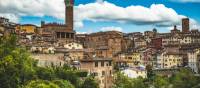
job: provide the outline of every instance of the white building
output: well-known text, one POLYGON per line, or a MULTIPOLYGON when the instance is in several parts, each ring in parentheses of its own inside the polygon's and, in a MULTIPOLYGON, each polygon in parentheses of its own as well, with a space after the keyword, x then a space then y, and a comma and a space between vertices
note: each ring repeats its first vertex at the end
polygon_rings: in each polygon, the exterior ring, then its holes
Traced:
POLYGON ((200 54, 200 50, 199 49, 195 49, 197 50, 194 50, 190 52, 187 53, 188 57, 188 65, 192 70, 193 72, 198 73, 199 73, 199 66, 200 54))
POLYGON ((136 67, 128 68, 124 70, 122 70, 122 73, 125 73, 123 74, 131 78, 139 78, 137 77, 147 78, 147 70, 146 72, 145 67, 139 66, 141 67, 136 67))
POLYGON ((82 45, 78 43, 72 42, 74 43, 69 43, 65 45, 64 44, 64 48, 69 49, 83 49, 83 45, 82 45))

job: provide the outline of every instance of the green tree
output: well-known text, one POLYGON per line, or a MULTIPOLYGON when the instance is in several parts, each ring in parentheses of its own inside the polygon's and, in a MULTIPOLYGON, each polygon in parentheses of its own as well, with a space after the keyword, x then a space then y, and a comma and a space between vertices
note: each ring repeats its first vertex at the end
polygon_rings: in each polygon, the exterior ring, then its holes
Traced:
POLYGON ((36 72, 37 75, 39 79, 48 80, 55 80, 57 78, 55 72, 55 70, 54 69, 50 67, 45 67, 47 68, 43 67, 37 67, 36 72))
POLYGON ((34 81, 30 81, 26 86, 23 87, 26 88, 62 88, 60 87, 56 84, 52 82, 45 80, 32 80, 34 81))
POLYGON ((11 35, 11 37, 5 37, 0 39, 1 44, 0 45, 0 83, 1 88, 17 88, 24 84, 27 81, 35 78, 34 72, 35 73, 34 69, 36 65, 36 63, 29 55, 26 51, 26 50, 22 48, 18 48, 16 44, 16 37, 11 35))
POLYGON ((191 70, 184 68, 179 71, 181 72, 179 72, 172 77, 171 80, 172 85, 173 83, 173 88, 188 88, 197 87, 195 86, 199 85, 199 77, 194 76, 194 75, 191 70))
POLYGON ((95 79, 92 77, 87 77, 84 81, 81 86, 81 88, 99 88, 99 86, 95 79))
POLYGON ((153 84, 155 88, 168 88, 170 86, 169 79, 165 77, 160 76, 156 76, 154 80, 153 79, 153 84))
POLYGON ((147 77, 149 80, 153 80, 155 75, 154 74, 152 70, 153 67, 151 67, 153 66, 148 64, 146 67, 147 73, 147 77))
POLYGON ((114 83, 114 88, 147 88, 148 85, 145 85, 144 79, 140 77, 138 78, 130 78, 126 76, 122 73, 118 72, 115 77, 116 77, 114 83))
POLYGON ((67 80, 72 83, 75 87, 79 87, 80 85, 80 78, 77 74, 77 71, 76 70, 68 69, 59 67, 55 69, 55 74, 57 77, 57 78, 65 80, 67 80))
POLYGON ((57 85, 61 88, 75 88, 69 81, 65 80, 54 80, 53 83, 57 85))

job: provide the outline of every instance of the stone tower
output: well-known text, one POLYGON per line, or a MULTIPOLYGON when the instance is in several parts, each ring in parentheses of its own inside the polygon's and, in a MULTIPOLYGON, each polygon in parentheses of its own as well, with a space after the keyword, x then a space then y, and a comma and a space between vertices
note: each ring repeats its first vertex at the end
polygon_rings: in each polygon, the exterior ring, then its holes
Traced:
POLYGON ((69 28, 73 30, 73 12, 74 0, 64 0, 65 4, 65 23, 69 28))
POLYGON ((188 33, 189 31, 189 18, 183 18, 182 21, 182 32, 184 33, 188 33))

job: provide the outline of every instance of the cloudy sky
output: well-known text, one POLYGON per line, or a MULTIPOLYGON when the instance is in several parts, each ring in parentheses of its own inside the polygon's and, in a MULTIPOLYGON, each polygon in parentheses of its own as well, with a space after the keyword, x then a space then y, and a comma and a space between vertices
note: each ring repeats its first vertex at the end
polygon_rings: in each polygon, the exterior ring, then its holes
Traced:
MULTIPOLYGON (((134 32, 138 31, 142 32, 147 30, 151 30, 154 28, 158 29, 159 32, 169 32, 173 25, 178 25, 179 29, 181 29, 180 25, 181 23, 181 19, 186 17, 190 18, 191 28, 197 29, 196 28, 200 29, 199 22, 200 24, 200 15, 199 11, 200 7, 200 0, 75 0, 74 14, 74 18, 75 30, 79 33, 89 33, 93 32, 102 31, 116 30, 124 32, 134 32)), ((47 22, 51 22, 64 23, 65 13, 64 4, 64 0, 0 0, 0 16, 6 17, 10 19, 11 21, 23 24, 34 24, 40 26, 40 21, 43 20, 47 22)))

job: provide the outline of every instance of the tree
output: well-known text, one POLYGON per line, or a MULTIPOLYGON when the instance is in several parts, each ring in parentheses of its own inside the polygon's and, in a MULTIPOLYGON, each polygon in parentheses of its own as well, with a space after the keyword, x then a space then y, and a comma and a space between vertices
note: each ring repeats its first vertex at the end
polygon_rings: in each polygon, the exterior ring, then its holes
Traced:
POLYGON ((169 88, 170 84, 168 78, 159 76, 156 76, 154 80, 153 81, 153 86, 156 88, 169 88))
POLYGON ((199 77, 194 76, 194 75, 191 70, 187 69, 188 68, 184 68, 179 71, 181 72, 179 72, 172 77, 171 80, 172 85, 173 83, 173 88, 192 88, 197 86, 198 84, 199 86, 199 77))
POLYGON ((16 37, 13 35, 9 36, 11 37, 4 37, 0 39, 0 83, 1 88, 18 88, 22 85, 27 81, 35 78, 34 72, 35 73, 34 69, 36 65, 36 63, 29 55, 26 51, 26 50, 22 48, 18 48, 16 44, 16 37))
MULTIPOLYGON (((39 88, 44 86, 46 88, 50 87, 57 88, 57 87, 62 88, 72 88, 77 87, 75 88, 80 88, 81 86, 82 81, 79 79, 82 77, 87 77, 87 72, 81 72, 71 68, 65 64, 64 67, 46 67, 48 68, 42 67, 38 67, 37 65, 37 61, 30 57, 30 55, 26 50, 26 49, 20 46, 17 46, 16 43, 17 39, 15 35, 11 35, 10 37, 0 37, 0 87, 3 88, 22 88, 25 84, 26 86, 26 88, 35 88, 39 87, 39 88), (25 83, 30 82, 27 84, 25 83), (35 84, 40 83, 37 85, 35 84)), ((86 82, 88 81, 92 86, 93 88, 97 88, 93 85, 97 82, 93 82, 93 80, 90 80, 88 79, 84 81, 85 83, 83 84, 87 84, 86 82)))
POLYGON ((69 81, 65 80, 54 80, 53 83, 56 84, 61 88, 75 88, 69 81))
POLYGON ((147 73, 147 78, 151 80, 152 80, 155 75, 154 74, 152 70, 152 66, 148 64, 146 67, 147 73))
POLYGON ((59 67, 55 69, 55 74, 57 77, 57 78, 65 80, 67 80, 71 83, 76 87, 79 87, 80 85, 80 77, 76 74, 77 72, 75 70, 67 69, 60 67, 59 67))
POLYGON ((145 79, 138 77, 140 78, 129 78, 123 74, 119 72, 116 74, 116 77, 114 83, 114 88, 147 88, 148 85, 145 85, 144 80, 145 79))
POLYGON ((26 86, 23 87, 26 88, 62 88, 60 87, 56 84, 52 82, 45 80, 32 80, 34 81, 30 81, 26 86))
POLYGON ((99 86, 95 79, 92 77, 87 77, 84 81, 82 85, 81 84, 81 88, 99 88, 99 86))
POLYGON ((55 70, 54 69, 50 67, 45 67, 47 68, 43 67, 37 67, 36 71, 36 75, 37 75, 39 79, 48 80, 55 80, 57 77, 55 73, 55 70))

